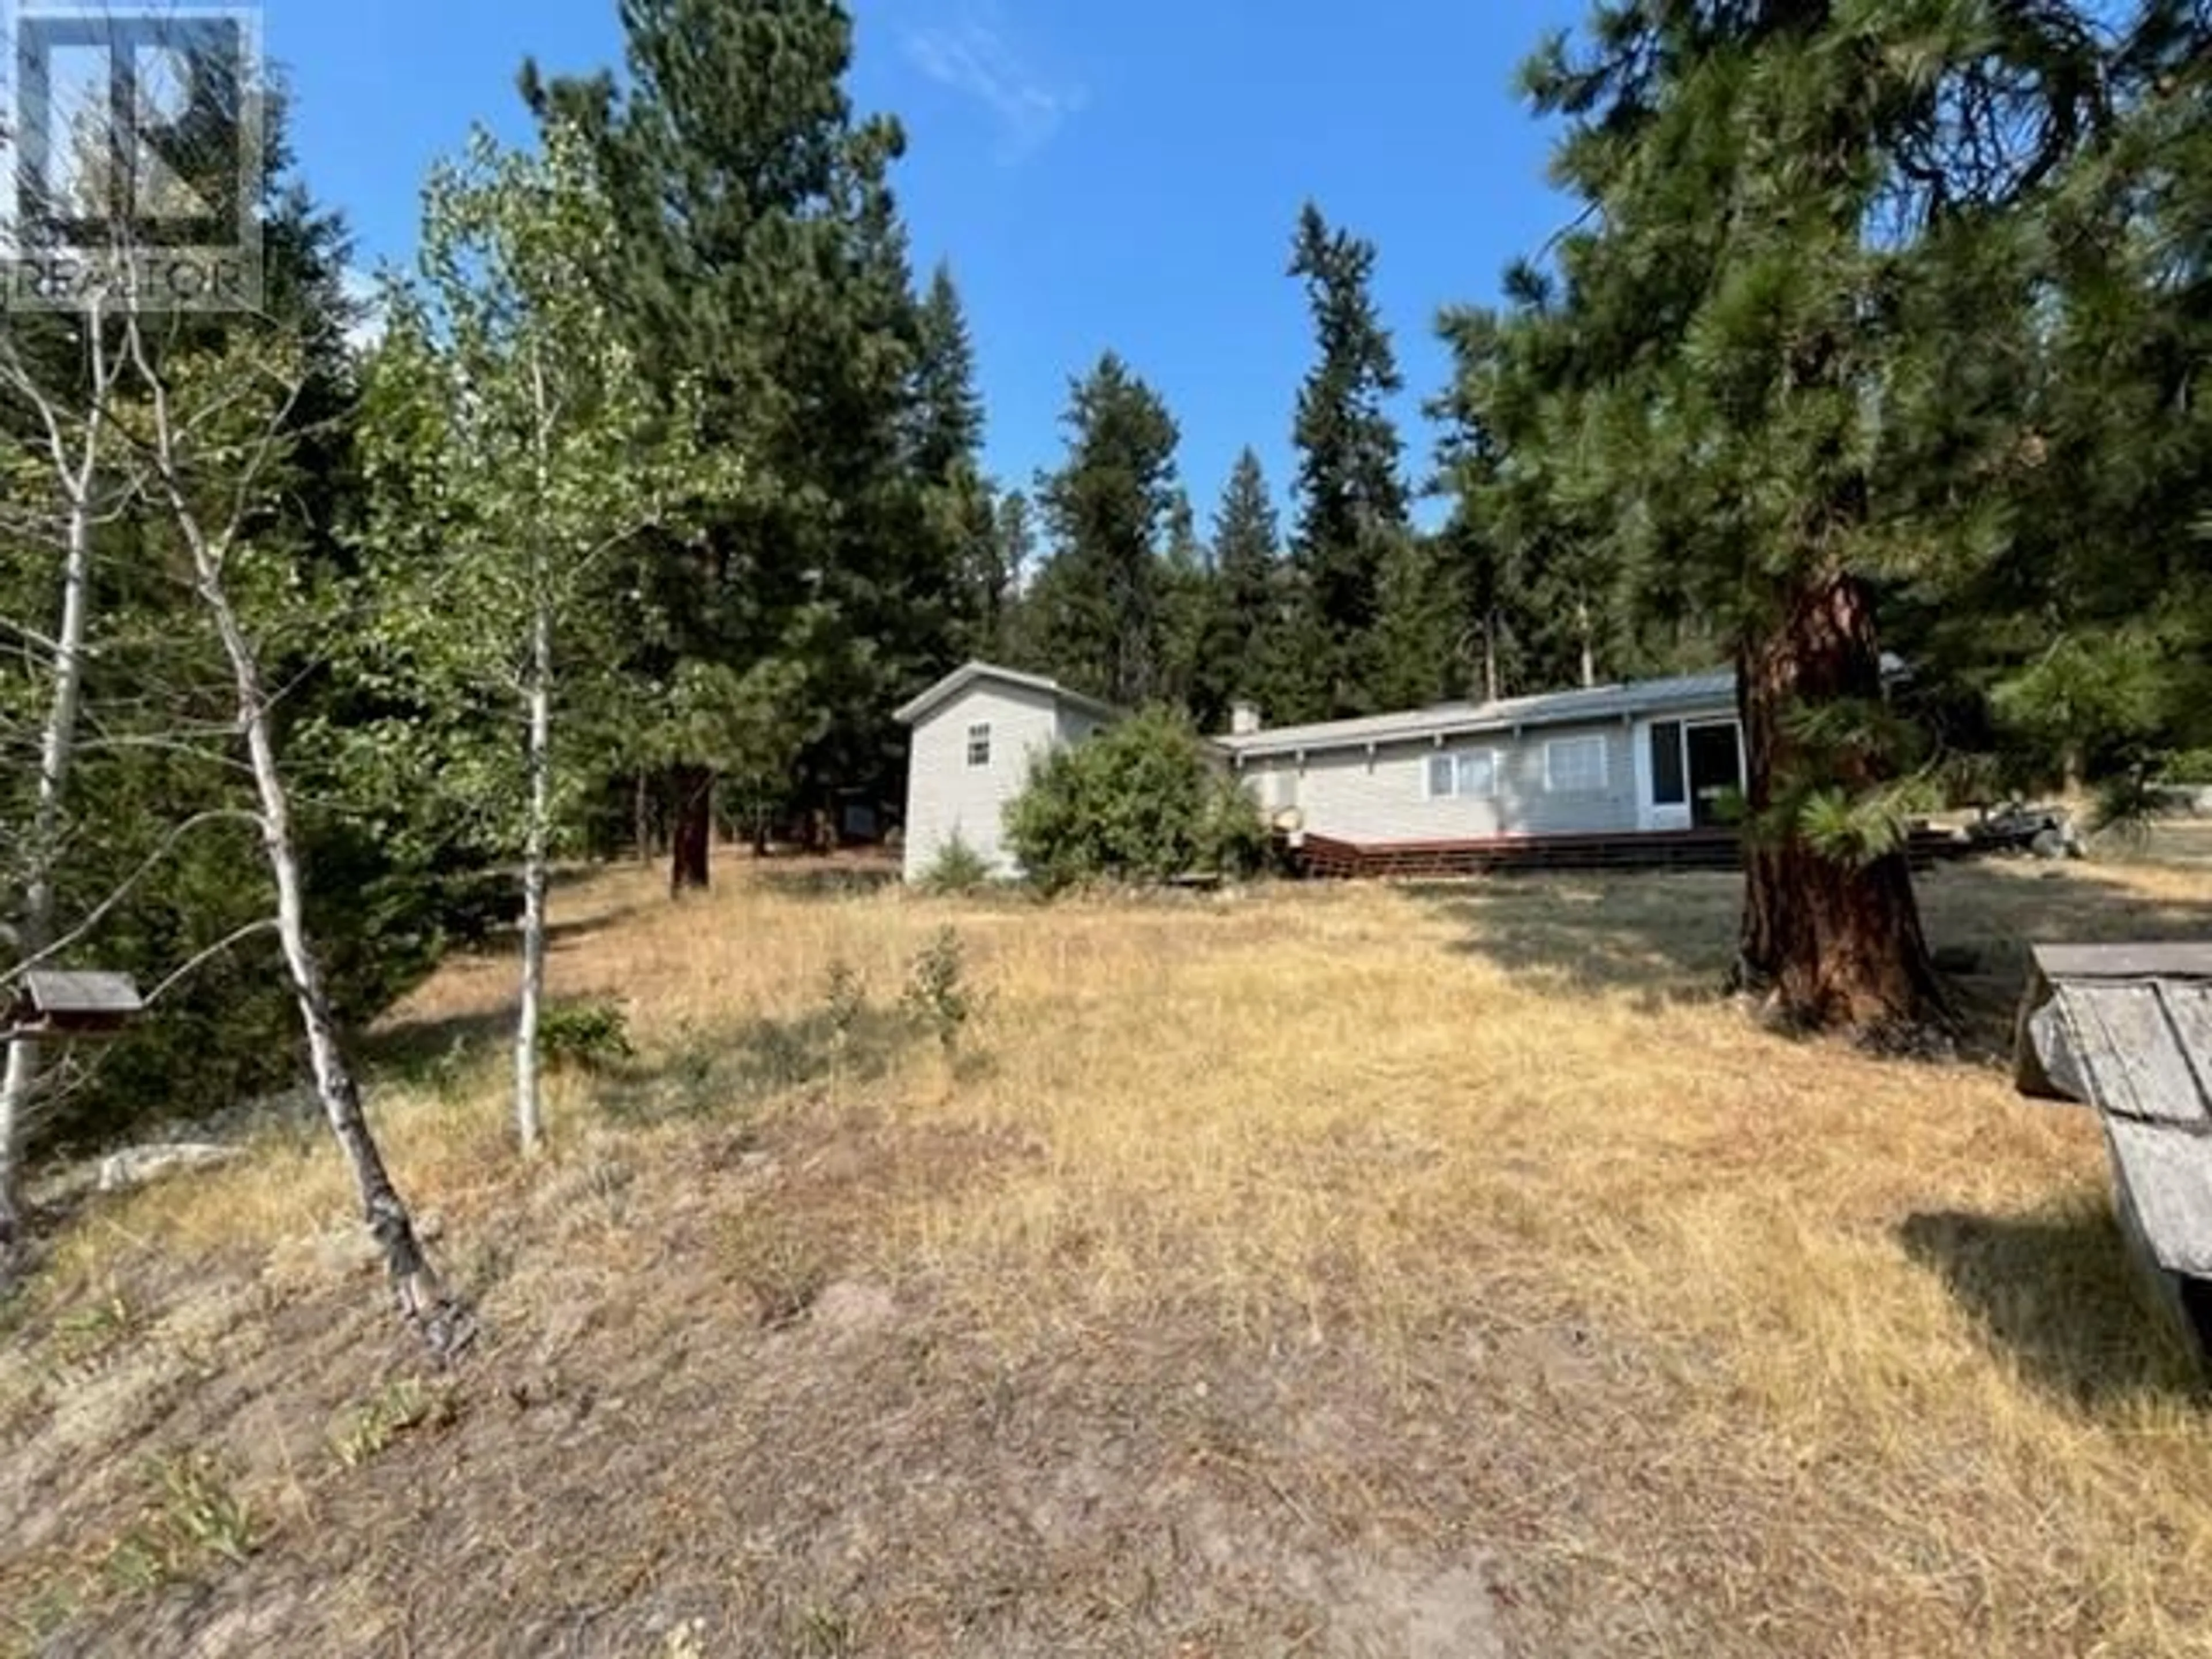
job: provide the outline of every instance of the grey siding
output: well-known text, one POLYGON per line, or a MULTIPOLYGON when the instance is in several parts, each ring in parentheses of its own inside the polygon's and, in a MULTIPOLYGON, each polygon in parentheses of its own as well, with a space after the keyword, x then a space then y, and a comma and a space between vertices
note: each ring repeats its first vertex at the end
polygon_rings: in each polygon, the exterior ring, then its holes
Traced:
POLYGON ((1549 726, 1514 738, 1510 732, 1447 741, 1447 750, 1486 748, 1498 753, 1498 789, 1491 799, 1429 799, 1426 767, 1438 748, 1429 739, 1380 744, 1372 754, 1355 750, 1310 754, 1302 766, 1291 756, 1248 761, 1243 776, 1265 807, 1296 806, 1306 833, 1359 843, 1454 840, 1551 834, 1632 832, 1638 829, 1638 798, 1632 726, 1616 720, 1601 725, 1549 726), (1549 742, 1594 736, 1603 738, 1607 760, 1605 787, 1591 793, 1551 793, 1545 788, 1545 747, 1549 742))
POLYGON ((905 830, 904 874, 910 882, 926 873, 945 844, 956 836, 1004 873, 1014 872, 1014 861, 1004 846, 1004 807, 1021 792, 1035 759, 1059 743, 1063 719, 1055 699, 1048 694, 994 680, 978 680, 929 712, 913 729, 905 830), (969 767, 967 757, 969 726, 987 723, 993 729, 989 766, 969 767))

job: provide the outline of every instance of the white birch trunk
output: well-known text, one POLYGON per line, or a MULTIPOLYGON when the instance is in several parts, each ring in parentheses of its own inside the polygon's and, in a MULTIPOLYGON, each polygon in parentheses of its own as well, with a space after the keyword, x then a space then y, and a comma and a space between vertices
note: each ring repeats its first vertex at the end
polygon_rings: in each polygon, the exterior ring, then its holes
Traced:
MULTIPOLYGON (((366 1224, 382 1251, 402 1315, 420 1331, 434 1355, 444 1360, 460 1352, 475 1333, 467 1309, 447 1294, 419 1243, 410 1212, 393 1183, 366 1118, 357 1081, 343 1053, 319 960, 307 928, 303 882, 286 782, 280 769, 258 653, 230 598, 224 575, 225 559, 246 512, 248 492, 241 487, 231 520, 212 538, 184 492, 175 448, 177 435, 162 380, 148 362, 134 329, 131 349, 152 399, 154 464, 172 516, 192 561, 197 594, 213 622, 233 674, 236 714, 258 799, 264 854, 276 890, 276 929, 303 1027, 319 1101, 352 1174, 366 1224)), ((248 483, 275 453, 280 440, 273 422, 246 474, 248 483)))
MULTIPOLYGON (((86 421, 82 453, 70 466, 57 417, 50 405, 42 409, 67 505, 60 623, 53 644, 53 684, 40 746, 40 769, 25 851, 27 865, 19 945, 24 960, 33 960, 52 943, 57 906, 56 874, 64 805, 82 704, 93 534, 94 498, 110 374, 100 342, 100 318, 96 309, 85 321, 93 343, 93 402, 86 421)), ((21 1244, 20 1182, 42 1054, 36 1042, 7 1043, 4 1068, 0 1068, 0 1274, 4 1274, 21 1244)))
POLYGON ((434 1352, 450 1352, 467 1340, 465 1318, 447 1297, 416 1237, 410 1213, 393 1184, 364 1115, 359 1088, 342 1048, 317 954, 307 933, 304 911, 304 889, 286 785, 279 768, 257 654, 229 600, 220 571, 194 538, 200 595, 213 617, 234 672, 238 718, 259 802, 264 848, 276 894, 276 930, 304 1029, 316 1090, 328 1123, 349 1165, 367 1225, 382 1249, 403 1316, 422 1328, 434 1352))
POLYGON ((539 1032, 544 981, 548 843, 550 839, 553 599, 541 520, 551 484, 548 443, 552 415, 542 361, 534 346, 530 356, 534 429, 534 525, 528 575, 531 640, 525 687, 528 723, 526 816, 523 872, 522 962, 515 1042, 515 1110, 519 1142, 526 1156, 539 1150, 543 1136, 539 1032))
POLYGON ((1580 684, 1584 689, 1595 687, 1597 683, 1593 637, 1592 620, 1587 599, 1577 599, 1576 610, 1580 649, 1580 684))
POLYGON ((524 1153, 536 1153, 543 1141, 539 1033, 545 971, 549 841, 550 816, 552 623, 549 600, 541 592, 535 601, 528 684, 528 798, 523 873, 522 965, 515 1046, 515 1101, 518 1136, 524 1153))

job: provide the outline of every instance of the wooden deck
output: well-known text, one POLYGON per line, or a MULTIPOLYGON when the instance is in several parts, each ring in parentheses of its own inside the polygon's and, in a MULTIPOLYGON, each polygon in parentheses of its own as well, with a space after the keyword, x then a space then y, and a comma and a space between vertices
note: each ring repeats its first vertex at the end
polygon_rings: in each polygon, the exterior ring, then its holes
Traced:
MULTIPOLYGON (((1438 878, 1519 872, 1651 870, 1732 871, 1741 866, 1741 843, 1737 830, 1723 829, 1600 835, 1565 835, 1364 845, 1308 833, 1288 850, 1292 869, 1311 879, 1438 878)), ((1916 866, 1969 855, 1974 848, 1938 830, 1916 835, 1911 850, 1916 866)))

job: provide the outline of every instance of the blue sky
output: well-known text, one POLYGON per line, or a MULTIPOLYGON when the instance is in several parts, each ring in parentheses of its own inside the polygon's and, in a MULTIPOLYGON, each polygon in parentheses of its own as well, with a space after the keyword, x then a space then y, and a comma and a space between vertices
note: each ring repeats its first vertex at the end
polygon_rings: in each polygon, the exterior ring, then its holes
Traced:
MULTIPOLYGON (((1206 522, 1235 453, 1248 441, 1259 449, 1279 493, 1288 491, 1291 409, 1312 351, 1298 286, 1284 275, 1293 220, 1304 198, 1380 246, 1377 295, 1410 383, 1401 415, 1418 477, 1432 441, 1417 410, 1445 374, 1430 325, 1441 304, 1493 297, 1505 261, 1540 246, 1568 215, 1543 178, 1548 137, 1511 91, 1514 69, 1548 28, 1577 21, 1581 0, 1227 0, 1048 5, 1041 0, 860 0, 856 100, 902 118, 910 145, 896 179, 919 269, 949 259, 971 315, 989 415, 988 465, 1020 486, 1059 458, 1067 381, 1110 346, 1161 391, 1182 428, 1182 477, 1206 522)), ((517 141, 529 134, 513 86, 526 52, 557 72, 619 62, 613 0, 267 0, 265 46, 290 71, 298 99, 295 138, 310 185, 354 222, 365 264, 410 252, 422 173, 478 119, 517 141)))

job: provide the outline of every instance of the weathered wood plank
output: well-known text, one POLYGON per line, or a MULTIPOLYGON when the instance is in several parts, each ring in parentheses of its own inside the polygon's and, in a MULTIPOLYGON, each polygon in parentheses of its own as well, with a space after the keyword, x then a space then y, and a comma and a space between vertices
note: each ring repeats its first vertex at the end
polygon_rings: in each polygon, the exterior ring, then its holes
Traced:
POLYGON ((2200 1129, 2212 1129, 2197 1072, 2184 1052, 2156 982, 2089 981, 2060 984, 2057 996, 2075 1039, 2076 1056, 2099 1107, 2109 1115, 2200 1129))
POLYGON ((2195 1073, 2200 1100, 2212 1103, 2212 983, 2168 981, 2160 987, 2168 1016, 2184 1054, 2195 1073))
POLYGON ((2212 1139, 2159 1125, 2108 1116, 2103 1121, 2117 1179, 2123 1188, 2125 1203, 2153 1259, 2164 1271, 2198 1278, 2212 1277, 2212 1139))
POLYGON ((2037 945, 2031 948, 2034 962, 2049 980, 2148 979, 2154 978, 2212 980, 2212 942, 2155 942, 2113 945, 2037 945))

